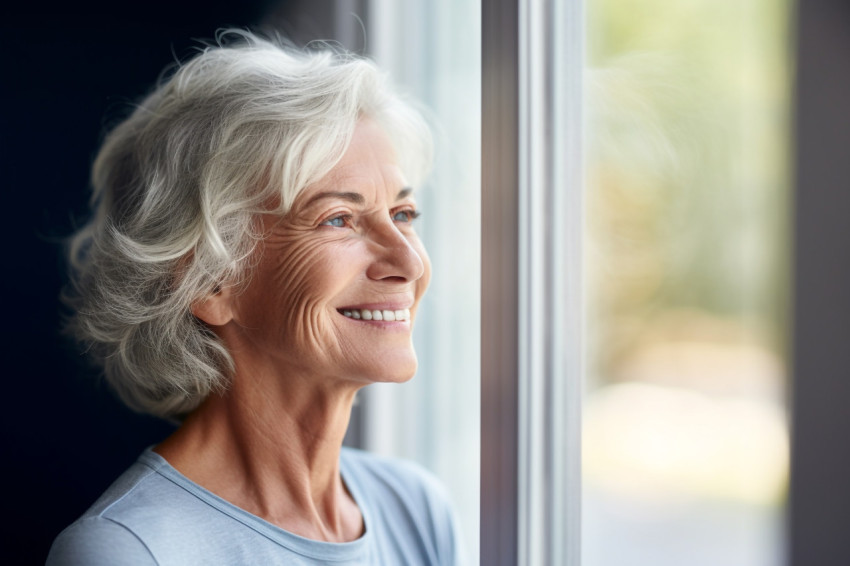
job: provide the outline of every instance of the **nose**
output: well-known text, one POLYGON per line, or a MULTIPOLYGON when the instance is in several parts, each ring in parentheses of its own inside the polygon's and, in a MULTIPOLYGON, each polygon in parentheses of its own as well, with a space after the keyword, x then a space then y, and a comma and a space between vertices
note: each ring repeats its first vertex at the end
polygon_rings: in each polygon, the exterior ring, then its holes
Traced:
POLYGON ((424 251, 420 246, 416 247, 408 237, 391 220, 373 228, 370 232, 370 242, 375 256, 366 272, 369 279, 405 282, 412 282, 418 280, 424 275, 426 269, 425 262, 429 260, 424 255, 424 251))

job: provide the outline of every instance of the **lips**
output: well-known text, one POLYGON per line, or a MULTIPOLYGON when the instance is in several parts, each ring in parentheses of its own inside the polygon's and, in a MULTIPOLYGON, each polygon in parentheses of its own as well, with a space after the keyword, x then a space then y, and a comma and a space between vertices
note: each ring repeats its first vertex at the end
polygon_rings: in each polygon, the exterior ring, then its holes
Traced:
POLYGON ((385 321, 390 322, 395 321, 406 322, 410 320, 410 311, 408 308, 400 309, 380 309, 358 308, 345 308, 337 310, 344 316, 357 320, 376 321, 385 321))

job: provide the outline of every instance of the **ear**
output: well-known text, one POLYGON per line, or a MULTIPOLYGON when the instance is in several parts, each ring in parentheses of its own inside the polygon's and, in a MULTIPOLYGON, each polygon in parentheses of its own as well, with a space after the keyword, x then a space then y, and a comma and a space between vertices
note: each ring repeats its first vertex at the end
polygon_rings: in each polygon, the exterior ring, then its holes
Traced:
POLYGON ((210 326, 223 326, 232 320, 233 316, 232 304, 233 296, 232 286, 217 288, 215 292, 200 299, 193 304, 191 310, 193 315, 210 326))

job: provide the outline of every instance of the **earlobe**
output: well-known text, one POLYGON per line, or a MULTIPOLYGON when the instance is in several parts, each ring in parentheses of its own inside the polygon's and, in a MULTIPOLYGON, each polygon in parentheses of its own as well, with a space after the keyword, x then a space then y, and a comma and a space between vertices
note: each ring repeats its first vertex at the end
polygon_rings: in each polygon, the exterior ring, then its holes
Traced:
POLYGON ((215 292, 200 299, 192 305, 191 311, 194 316, 207 324, 211 326, 223 326, 232 320, 233 316, 231 302, 233 296, 231 287, 217 287, 215 292))

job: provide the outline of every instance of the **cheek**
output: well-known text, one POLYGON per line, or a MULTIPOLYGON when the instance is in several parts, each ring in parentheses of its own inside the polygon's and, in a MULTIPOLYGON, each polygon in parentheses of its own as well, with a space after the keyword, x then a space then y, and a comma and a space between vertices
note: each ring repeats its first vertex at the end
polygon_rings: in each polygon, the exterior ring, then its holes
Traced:
POLYGON ((283 338, 285 342, 303 348, 311 343, 317 347, 321 342, 321 337, 329 332, 327 316, 328 302, 337 292, 334 257, 320 241, 302 241, 292 238, 267 242, 245 295, 242 326, 259 331, 264 338, 272 340, 283 338))

